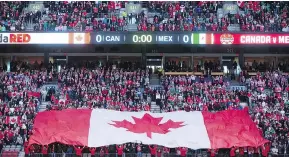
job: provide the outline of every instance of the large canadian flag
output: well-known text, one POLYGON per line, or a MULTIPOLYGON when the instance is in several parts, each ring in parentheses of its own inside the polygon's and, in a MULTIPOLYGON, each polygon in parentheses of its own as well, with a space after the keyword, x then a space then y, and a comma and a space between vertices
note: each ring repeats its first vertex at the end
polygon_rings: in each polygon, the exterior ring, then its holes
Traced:
POLYGON ((74 109, 69 109, 62 111, 50 111, 37 114, 34 126, 34 132, 29 140, 29 144, 33 144, 46 145, 57 141, 65 144, 74 145, 80 145, 92 147, 98 147, 106 145, 127 143, 128 142, 141 142, 144 144, 155 144, 170 147, 186 147, 194 149, 209 148, 229 148, 233 146, 241 147, 248 146, 257 147, 269 142, 261 136, 256 126, 249 116, 247 110, 242 110, 238 111, 232 110, 215 113, 205 112, 178 112, 162 113, 136 112, 123 112, 99 109, 97 110, 82 109, 78 110, 74 109))
POLYGON ((17 123, 18 125, 20 123, 21 117, 19 116, 7 116, 6 119, 6 124, 13 124, 17 123))

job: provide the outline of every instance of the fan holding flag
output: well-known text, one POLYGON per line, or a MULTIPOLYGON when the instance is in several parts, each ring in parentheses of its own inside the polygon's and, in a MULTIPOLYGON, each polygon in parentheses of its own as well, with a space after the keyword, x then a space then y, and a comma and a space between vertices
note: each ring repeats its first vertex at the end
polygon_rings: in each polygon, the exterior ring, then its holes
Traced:
POLYGON ((7 116, 6 118, 6 122, 7 126, 9 124, 15 125, 13 124, 19 124, 21 119, 20 116, 7 116))
POLYGON ((65 106, 66 104, 66 99, 61 99, 60 98, 59 103, 61 106, 65 106))

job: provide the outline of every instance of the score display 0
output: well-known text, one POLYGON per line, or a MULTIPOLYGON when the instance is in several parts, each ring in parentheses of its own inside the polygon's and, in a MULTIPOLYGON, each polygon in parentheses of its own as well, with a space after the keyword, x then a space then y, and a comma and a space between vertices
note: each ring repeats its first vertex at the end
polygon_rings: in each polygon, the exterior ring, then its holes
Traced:
POLYGON ((173 34, 164 32, 160 33, 156 33, 152 34, 148 33, 143 34, 141 33, 129 33, 131 32, 125 33, 114 33, 108 32, 110 33, 105 33, 97 34, 92 37, 92 41, 93 43, 104 44, 200 44, 199 39, 200 41, 200 37, 204 37, 208 36, 204 33, 206 35, 199 35, 202 33, 177 33, 173 34))

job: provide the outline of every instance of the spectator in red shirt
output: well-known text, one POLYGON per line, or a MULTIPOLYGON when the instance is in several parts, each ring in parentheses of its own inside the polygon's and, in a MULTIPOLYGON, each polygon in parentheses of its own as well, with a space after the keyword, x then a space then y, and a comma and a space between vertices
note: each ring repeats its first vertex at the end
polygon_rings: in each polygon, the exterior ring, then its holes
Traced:
POLYGON ((244 156, 245 155, 244 148, 243 147, 239 147, 239 155, 244 156))
POLYGON ((147 31, 147 27, 145 23, 143 24, 142 25, 142 31, 147 31))
POLYGON ((112 16, 112 19, 111 19, 113 23, 116 23, 116 16, 112 16))
POLYGON ((270 145, 271 144, 267 143, 265 144, 263 145, 265 146, 261 146, 262 150, 261 148, 262 152, 262 156, 264 157, 268 157, 270 149, 270 145))
POLYGON ((180 155, 181 157, 185 157, 187 155, 187 151, 188 149, 184 147, 181 147, 177 149, 180 151, 180 155))
POLYGON ((187 31, 189 30, 189 28, 188 24, 184 24, 184 30, 187 31))
POLYGON ((91 155, 91 157, 95 157, 96 148, 92 148, 94 147, 90 148, 89 148, 91 155))
POLYGON ((116 145, 117 153, 118 157, 122 157, 123 153, 124 146, 122 145, 116 145))
POLYGON ((48 157, 48 147, 49 146, 45 145, 43 146, 42 147, 42 151, 41 151, 43 155, 43 157, 48 157))
POLYGON ((83 151, 84 147, 78 147, 74 146, 74 147, 76 154, 77 157, 81 157, 82 155, 82 149, 83 151))
POLYGON ((30 155, 30 147, 27 143, 27 145, 24 145, 24 149, 25 157, 29 157, 30 155))
POLYGON ((222 26, 222 31, 228 31, 228 27, 225 23, 223 27, 222 26))
POLYGON ((213 31, 217 31, 217 26, 218 28, 217 24, 212 24, 212 28, 211 26, 212 30, 213 31))
POLYGON ((235 150, 236 152, 236 147, 232 147, 230 151, 230 157, 235 157, 236 155, 235 150))
POLYGON ((157 146, 156 145, 150 146, 152 145, 149 145, 150 153, 151 153, 151 157, 155 157, 156 156, 157 146))
POLYGON ((25 157, 29 157, 31 153, 35 152, 34 151, 34 147, 32 145, 28 145, 27 141, 26 144, 24 146, 25 157))

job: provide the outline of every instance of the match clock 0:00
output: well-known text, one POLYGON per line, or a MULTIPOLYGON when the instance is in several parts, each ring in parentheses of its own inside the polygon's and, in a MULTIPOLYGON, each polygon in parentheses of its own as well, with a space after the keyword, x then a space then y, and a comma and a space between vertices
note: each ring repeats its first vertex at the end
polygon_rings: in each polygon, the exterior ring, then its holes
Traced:
POLYGON ((133 35, 132 40, 134 43, 151 43, 152 41, 152 35, 133 35))

